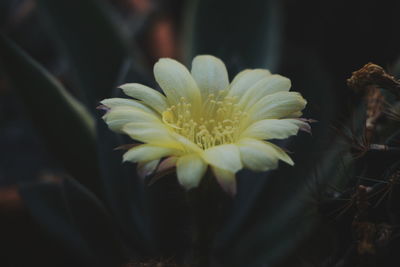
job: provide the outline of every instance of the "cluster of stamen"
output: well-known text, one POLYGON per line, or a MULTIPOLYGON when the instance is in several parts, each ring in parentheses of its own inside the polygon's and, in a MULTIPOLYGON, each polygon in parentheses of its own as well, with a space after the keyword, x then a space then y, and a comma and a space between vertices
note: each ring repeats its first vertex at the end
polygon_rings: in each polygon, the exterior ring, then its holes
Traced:
POLYGON ((174 129, 174 131, 190 140, 196 144, 202 149, 206 149, 217 145, 233 143, 238 139, 241 118, 245 115, 239 108, 236 102, 236 97, 226 96, 226 91, 220 91, 218 95, 210 94, 203 102, 201 106, 201 110, 194 109, 191 104, 182 96, 178 104, 170 106, 163 114, 163 121, 168 125, 174 129))

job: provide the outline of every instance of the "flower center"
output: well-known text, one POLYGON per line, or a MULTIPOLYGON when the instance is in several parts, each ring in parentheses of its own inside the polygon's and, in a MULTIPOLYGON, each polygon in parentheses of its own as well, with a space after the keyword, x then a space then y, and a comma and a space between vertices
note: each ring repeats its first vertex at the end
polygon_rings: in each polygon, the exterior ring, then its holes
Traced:
POLYGON ((203 102, 201 110, 194 110, 191 104, 182 96, 178 104, 170 106, 167 110, 163 112, 163 122, 173 128, 174 131, 190 140, 199 146, 200 148, 204 149, 223 144, 234 143, 239 136, 240 123, 245 113, 240 110, 237 104, 236 97, 226 96, 227 91, 220 91, 218 95, 210 94, 203 102))

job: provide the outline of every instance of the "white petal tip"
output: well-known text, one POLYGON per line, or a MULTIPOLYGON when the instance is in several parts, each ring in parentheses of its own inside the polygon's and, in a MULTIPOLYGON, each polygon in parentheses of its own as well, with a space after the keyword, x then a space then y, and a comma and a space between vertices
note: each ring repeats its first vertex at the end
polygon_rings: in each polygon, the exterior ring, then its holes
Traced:
POLYGON ((212 169, 214 175, 222 189, 224 191, 229 194, 229 195, 234 196, 236 195, 237 189, 235 173, 230 172, 219 168, 213 167, 212 169))
POLYGON ((127 83, 123 84, 117 87, 119 88, 123 90, 123 91, 129 88, 133 88, 131 87, 135 86, 135 83, 127 83))
POLYGON ((285 161, 288 165, 293 166, 296 164, 291 160, 289 161, 285 161))
POLYGON ((187 192, 199 186, 197 185, 199 184, 184 184, 180 183, 181 185, 185 190, 187 192))

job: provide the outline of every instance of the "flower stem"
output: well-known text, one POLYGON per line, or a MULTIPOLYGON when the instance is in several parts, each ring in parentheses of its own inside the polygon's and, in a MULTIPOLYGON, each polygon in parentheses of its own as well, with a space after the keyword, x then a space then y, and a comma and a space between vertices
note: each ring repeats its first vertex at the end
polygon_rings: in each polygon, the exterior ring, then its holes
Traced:
POLYGON ((206 267, 210 266, 212 259, 212 249, 215 236, 220 227, 221 222, 227 209, 227 205, 230 199, 221 189, 210 172, 208 172, 206 176, 203 178, 201 183, 198 188, 188 192, 188 200, 192 209, 193 215, 193 235, 192 239, 193 249, 193 266, 206 267))

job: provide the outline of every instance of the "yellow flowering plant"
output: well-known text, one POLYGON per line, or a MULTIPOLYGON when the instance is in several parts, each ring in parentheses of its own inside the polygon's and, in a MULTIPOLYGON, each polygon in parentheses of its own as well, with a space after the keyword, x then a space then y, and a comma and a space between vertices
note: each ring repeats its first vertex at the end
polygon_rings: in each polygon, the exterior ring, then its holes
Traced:
POLYGON ((285 151, 267 140, 274 139, 285 139, 296 134, 300 129, 309 131, 310 127, 307 121, 299 118, 307 102, 298 92, 290 92, 291 81, 287 78, 264 69, 249 69, 239 72, 230 83, 226 67, 220 59, 209 55, 200 55, 193 59, 191 71, 177 61, 167 58, 160 59, 154 66, 154 75, 164 94, 139 83, 130 83, 120 86, 125 94, 134 99, 116 98, 106 99, 100 102, 108 109, 103 118, 111 130, 129 135, 133 139, 142 143, 129 149, 123 156, 124 161, 137 162, 139 171, 144 176, 170 168, 175 167, 179 183, 186 189, 197 188, 209 165, 220 186, 230 194, 236 194, 236 183, 235 174, 244 167, 254 171, 267 171, 277 168, 279 160, 291 165, 295 164, 285 151))

